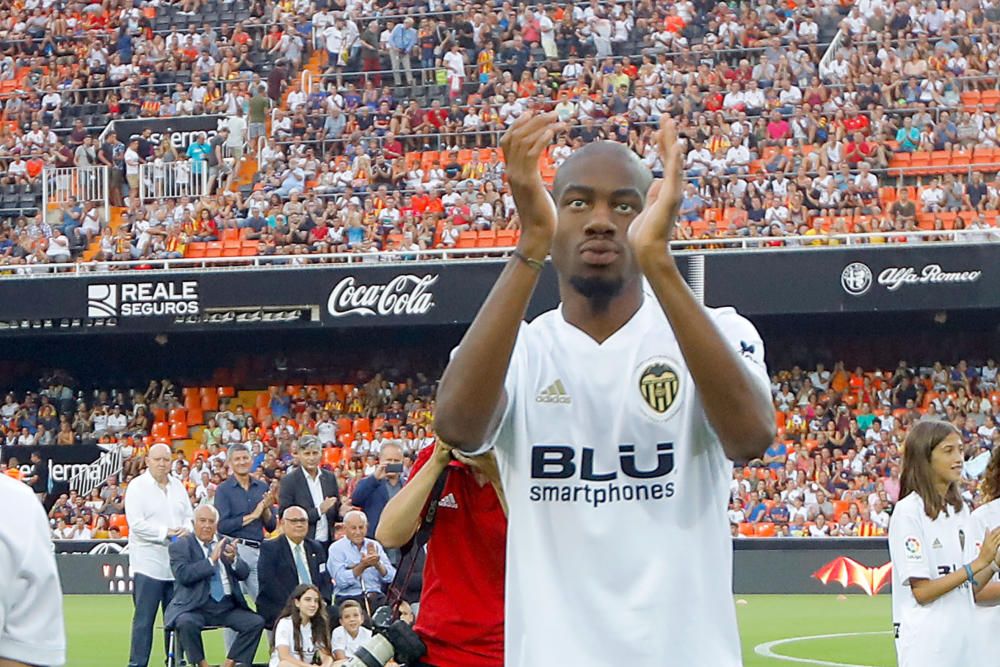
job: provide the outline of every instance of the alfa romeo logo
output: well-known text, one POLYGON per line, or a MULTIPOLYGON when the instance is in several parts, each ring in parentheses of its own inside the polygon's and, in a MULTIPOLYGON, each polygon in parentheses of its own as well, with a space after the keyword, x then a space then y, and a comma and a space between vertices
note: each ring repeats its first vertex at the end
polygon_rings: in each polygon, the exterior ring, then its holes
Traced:
POLYGON ((873 276, 871 270, 866 264, 859 262, 853 262, 845 267, 842 272, 841 279, 841 283, 844 290, 849 294, 855 296, 859 296, 867 292, 871 286, 873 281, 873 276))

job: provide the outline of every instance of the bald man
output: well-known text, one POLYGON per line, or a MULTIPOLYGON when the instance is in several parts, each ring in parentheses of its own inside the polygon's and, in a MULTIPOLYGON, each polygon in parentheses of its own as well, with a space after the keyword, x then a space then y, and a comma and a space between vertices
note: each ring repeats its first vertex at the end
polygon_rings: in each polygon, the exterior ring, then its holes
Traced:
POLYGON ((291 593, 300 584, 315 584, 329 605, 332 601, 331 581, 326 569, 327 552, 321 543, 308 537, 309 525, 308 515, 305 509, 294 505, 285 509, 281 516, 282 535, 274 539, 266 540, 261 545, 257 570, 259 593, 256 601, 258 613, 265 619, 266 627, 272 628, 291 593))
POLYGON ((170 447, 164 444, 155 444, 150 448, 146 458, 147 471, 128 484, 125 496, 125 511, 129 527, 128 550, 130 566, 134 579, 133 589, 134 613, 132 624, 129 667, 147 667, 152 644, 153 629, 158 607, 165 610, 171 599, 173 590, 173 576, 169 566, 168 546, 171 540, 189 533, 193 527, 192 507, 183 483, 169 476, 172 453, 170 447))

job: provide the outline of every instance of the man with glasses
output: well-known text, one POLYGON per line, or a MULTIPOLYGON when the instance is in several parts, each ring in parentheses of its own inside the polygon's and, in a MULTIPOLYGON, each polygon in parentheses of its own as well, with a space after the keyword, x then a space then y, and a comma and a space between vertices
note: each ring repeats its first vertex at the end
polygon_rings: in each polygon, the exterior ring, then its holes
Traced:
POLYGON ((329 606, 332 595, 331 583, 326 568, 326 550, 318 541, 308 538, 309 522, 306 510, 297 506, 290 506, 283 512, 281 520, 283 535, 264 542, 261 546, 257 569, 259 588, 257 600, 257 611, 264 619, 266 628, 271 629, 293 590, 300 584, 314 584, 329 606))

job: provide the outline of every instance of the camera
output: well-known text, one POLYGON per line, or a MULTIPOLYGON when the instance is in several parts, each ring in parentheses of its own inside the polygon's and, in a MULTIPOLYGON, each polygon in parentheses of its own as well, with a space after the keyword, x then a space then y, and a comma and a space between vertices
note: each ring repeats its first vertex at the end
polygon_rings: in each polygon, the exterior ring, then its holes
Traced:
POLYGON ((426 646, 409 625, 403 620, 392 621, 392 609, 388 606, 381 606, 372 615, 372 620, 374 635, 364 646, 358 648, 351 660, 347 663, 347 667, 383 667, 391 658, 401 664, 410 664, 426 654, 426 646))
POLYGON ((390 463, 385 465, 385 471, 388 473, 403 473, 403 463, 390 463))

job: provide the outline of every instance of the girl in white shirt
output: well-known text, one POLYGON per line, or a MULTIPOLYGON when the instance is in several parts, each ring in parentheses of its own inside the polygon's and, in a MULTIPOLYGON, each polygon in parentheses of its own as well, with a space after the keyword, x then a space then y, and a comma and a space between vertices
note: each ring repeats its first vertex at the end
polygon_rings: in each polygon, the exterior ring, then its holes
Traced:
POLYGON ((317 664, 323 667, 332 667, 334 660, 329 640, 329 624, 324 602, 317 587, 309 584, 300 584, 292 593, 275 626, 274 647, 268 667, 312 667, 317 664))
POLYGON ((892 565, 893 616, 899 667, 914 667, 974 664, 980 655, 976 633, 970 632, 975 612, 974 591, 980 589, 998 568, 995 563, 1000 542, 1000 529, 977 535, 969 511, 960 494, 960 484, 963 466, 963 449, 961 435, 954 426, 944 421, 926 420, 915 424, 904 442, 900 499, 892 515, 889 530, 889 543, 892 565), (981 542, 977 555, 976 542, 981 542))

